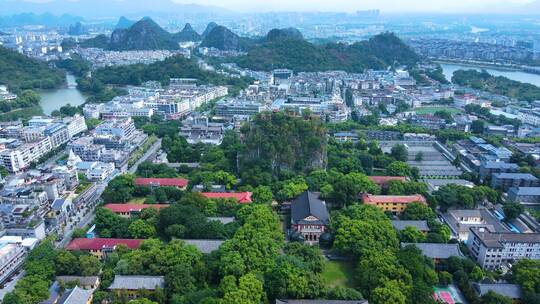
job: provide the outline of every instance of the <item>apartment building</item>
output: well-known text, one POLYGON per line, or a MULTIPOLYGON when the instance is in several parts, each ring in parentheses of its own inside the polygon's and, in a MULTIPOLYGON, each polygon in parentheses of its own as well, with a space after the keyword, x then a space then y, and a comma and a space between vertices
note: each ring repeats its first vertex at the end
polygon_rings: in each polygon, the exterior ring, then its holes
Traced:
POLYGON ((53 149, 58 147, 68 142, 71 138, 69 134, 68 128, 65 124, 59 123, 55 123, 50 125, 45 128, 44 133, 45 136, 50 138, 51 144, 53 149))
POLYGON ((481 179, 484 179, 496 173, 517 173, 519 169, 518 165, 514 163, 500 162, 492 161, 488 161, 490 162, 485 162, 480 165, 480 169, 479 171, 481 179))
POLYGON ((467 244, 474 259, 479 263, 482 268, 489 269, 496 269, 521 259, 531 259, 536 260, 540 259, 540 233, 523 233, 501 232, 492 232, 488 229, 484 228, 471 228, 467 244))
POLYGON ((0 284, 4 282, 8 278, 18 269, 22 266, 26 253, 25 248, 20 244, 14 244, 0 243, 0 284))
POLYGON ((68 117, 64 118, 63 123, 67 126, 68 134, 70 138, 76 135, 84 132, 88 130, 84 117, 78 114, 76 114, 72 117, 68 117))
POLYGON ((6 149, 0 152, 0 160, 3 166, 9 171, 13 173, 17 173, 25 169, 33 162, 38 160, 42 156, 53 149, 51 143, 50 138, 46 137, 38 141, 24 144, 12 149, 6 149))
POLYGON ((414 203, 415 202, 423 204, 427 204, 426 200, 423 196, 419 194, 413 195, 404 195, 400 196, 396 195, 374 195, 363 193, 361 198, 363 203, 375 206, 381 209, 386 212, 386 211, 390 212, 395 215, 398 215, 402 213, 410 203, 414 203))
POLYGON ((508 199, 511 201, 518 202, 528 207, 536 207, 540 206, 540 187, 513 187, 508 190, 508 199))
POLYGON ((500 189, 505 192, 512 187, 535 187, 540 186, 540 182, 536 177, 531 174, 527 173, 499 173, 492 175, 491 187, 500 189))
POLYGON ((130 117, 125 119, 116 119, 108 120, 96 127, 95 134, 99 136, 113 136, 121 138, 131 139, 134 135, 136 129, 133 121, 130 117))

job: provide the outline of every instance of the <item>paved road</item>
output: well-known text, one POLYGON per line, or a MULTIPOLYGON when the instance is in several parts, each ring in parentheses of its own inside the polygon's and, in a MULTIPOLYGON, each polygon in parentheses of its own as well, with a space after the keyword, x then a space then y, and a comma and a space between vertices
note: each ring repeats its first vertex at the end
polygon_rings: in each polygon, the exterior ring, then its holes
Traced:
POLYGON ((158 139, 146 152, 128 171, 129 173, 134 174, 140 164, 148 159, 154 154, 161 148, 161 139, 158 139))
POLYGON ((95 214, 95 208, 102 194, 106 187, 108 182, 110 178, 105 181, 97 183, 95 192, 88 202, 86 202, 84 207, 75 215, 71 216, 63 233, 64 237, 61 241, 56 244, 58 248, 63 248, 68 244, 71 239, 71 235, 73 230, 84 227, 88 225, 94 220, 95 214))

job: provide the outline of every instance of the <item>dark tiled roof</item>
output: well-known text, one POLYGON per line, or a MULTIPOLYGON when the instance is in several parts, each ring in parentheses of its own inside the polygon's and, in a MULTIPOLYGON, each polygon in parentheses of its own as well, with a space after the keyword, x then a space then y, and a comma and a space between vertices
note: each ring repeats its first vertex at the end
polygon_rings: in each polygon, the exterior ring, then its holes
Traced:
POLYGON ((453 256, 462 257, 463 255, 460 250, 458 244, 451 244, 429 243, 401 243, 401 247, 403 248, 409 245, 413 245, 420 249, 425 256, 429 258, 436 259, 447 259, 453 256))
POLYGON ((477 293, 481 296, 489 292, 489 291, 493 291, 501 295, 508 297, 512 299, 520 299, 522 296, 522 292, 520 286, 516 284, 486 284, 476 283, 473 285, 477 293))
POLYGON ((513 187, 509 189, 509 192, 515 193, 516 195, 533 196, 540 196, 540 187, 513 187))
POLYGON ((423 220, 413 221, 415 220, 391 220, 393 227, 399 231, 403 230, 404 229, 409 226, 414 227, 421 231, 428 231, 430 230, 428 226, 427 221, 423 220))
POLYGON ((109 289, 113 290, 117 289, 136 290, 142 290, 140 289, 149 290, 154 290, 157 288, 164 288, 165 284, 164 277, 162 276, 150 276, 134 275, 132 276, 116 275, 113 282, 109 288, 109 289))
POLYGON ((222 240, 199 240, 187 239, 183 239, 183 240, 186 244, 195 246, 197 249, 203 253, 207 254, 218 249, 224 241, 222 240))
POLYGON ((470 228, 470 231, 476 235, 487 247, 503 248, 505 243, 540 243, 540 233, 524 233, 502 232, 492 232, 487 229, 477 228, 470 228))
POLYGON ((492 177, 499 179, 521 179, 526 180, 537 181, 538 179, 534 176, 532 174, 526 173, 497 173, 492 175, 494 176, 492 177))
POLYGON ((312 224, 316 223, 325 225, 329 223, 329 214, 325 202, 319 199, 316 194, 306 191, 303 193, 292 202, 291 209, 291 216, 293 223, 298 224, 312 224), (319 220, 315 222, 307 221, 303 220, 308 217, 313 216, 319 220))
POLYGON ((92 298, 93 290, 87 290, 80 288, 76 286, 72 289, 65 292, 63 296, 59 299, 58 304, 79 304, 86 303, 90 300, 91 296, 92 298))
POLYGON ((76 282, 83 286, 96 285, 99 281, 99 277, 97 276, 57 276, 56 279, 59 282, 65 283, 76 282))
POLYGON ((488 162, 483 164, 482 167, 489 169, 518 169, 519 167, 517 164, 513 163, 500 162, 496 162, 492 161, 493 162, 488 162))

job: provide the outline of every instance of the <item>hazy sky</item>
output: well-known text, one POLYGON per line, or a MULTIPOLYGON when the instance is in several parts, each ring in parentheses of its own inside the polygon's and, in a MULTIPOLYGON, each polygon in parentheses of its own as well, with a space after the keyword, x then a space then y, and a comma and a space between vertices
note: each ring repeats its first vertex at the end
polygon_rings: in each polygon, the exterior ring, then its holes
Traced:
POLYGON ((378 8, 386 12, 419 12, 432 11, 445 12, 451 11, 455 12, 472 11, 476 12, 491 11, 508 7, 513 7, 535 1, 533 0, 400 0, 293 0, 191 0, 174 0, 175 2, 188 3, 193 3, 226 7, 235 10, 247 11, 260 10, 298 10, 345 11, 352 11, 378 8))

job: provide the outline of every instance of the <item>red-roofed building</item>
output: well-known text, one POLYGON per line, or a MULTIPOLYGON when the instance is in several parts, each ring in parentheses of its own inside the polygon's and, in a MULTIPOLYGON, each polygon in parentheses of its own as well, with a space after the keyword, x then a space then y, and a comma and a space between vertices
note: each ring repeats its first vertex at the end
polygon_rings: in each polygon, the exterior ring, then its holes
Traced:
POLYGON ((427 204, 426 200, 421 194, 400 196, 394 195, 373 195, 365 193, 362 196, 362 203, 376 206, 380 208, 384 211, 389 211, 396 215, 396 214, 400 214, 404 211, 408 204, 415 202, 418 202, 423 204, 427 204))
POLYGON ((369 179, 381 187, 386 187, 388 183, 388 182, 396 180, 397 181, 406 182, 407 180, 407 178, 403 176, 369 176, 369 179))
POLYGON ((106 204, 104 207, 121 216, 126 218, 130 218, 134 214, 138 214, 144 209, 150 208, 154 208, 159 210, 170 206, 167 204, 131 204, 106 204))
POLYGON ((124 245, 131 249, 137 249, 143 241, 142 239, 125 239, 103 238, 76 238, 71 241, 66 248, 67 250, 76 251, 85 251, 101 259, 109 253, 115 250, 118 245, 124 245))
POLYGON ((164 187, 166 186, 170 187, 174 187, 185 190, 187 186, 189 181, 187 179, 179 178, 136 178, 134 183, 138 186, 160 187, 164 187))
POLYGON ((227 199, 231 198, 235 199, 241 204, 251 203, 252 201, 252 192, 240 192, 236 193, 222 192, 203 192, 200 194, 210 199, 227 199))

